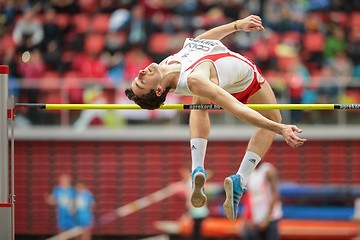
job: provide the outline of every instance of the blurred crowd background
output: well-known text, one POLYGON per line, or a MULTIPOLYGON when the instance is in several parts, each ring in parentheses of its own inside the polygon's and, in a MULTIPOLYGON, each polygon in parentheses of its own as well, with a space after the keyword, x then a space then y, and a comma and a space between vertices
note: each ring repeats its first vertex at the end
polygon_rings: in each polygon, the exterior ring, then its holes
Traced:
MULTIPOLYGON (((177 52, 181 47, 186 37, 192 37, 209 28, 254 14, 261 16, 266 31, 249 33, 241 32, 227 36, 223 41, 229 48, 251 58, 261 69, 273 88, 280 103, 360 103, 360 0, 343 1, 337 0, 222 0, 143 0, 139 1, 125 0, 53 0, 49 1, 19 0, 2 0, 0 4, 0 62, 10 66, 10 93, 15 95, 17 102, 76 103, 129 103, 124 97, 123 90, 137 73, 153 61, 159 62, 168 55, 177 52)), ((41 112, 37 110, 24 109, 19 111, 17 125, 24 126, 51 124, 73 125, 82 128, 92 125, 114 125, 157 122, 186 123, 187 113, 172 112, 160 113, 139 112, 95 113, 41 112)), ((359 123, 359 117, 350 113, 322 113, 291 111, 283 117, 286 122, 315 124, 320 123, 342 124, 359 123)), ((170 95, 167 102, 176 103, 191 103, 189 98, 170 95)), ((217 115, 220 122, 226 121, 222 113, 217 115)))

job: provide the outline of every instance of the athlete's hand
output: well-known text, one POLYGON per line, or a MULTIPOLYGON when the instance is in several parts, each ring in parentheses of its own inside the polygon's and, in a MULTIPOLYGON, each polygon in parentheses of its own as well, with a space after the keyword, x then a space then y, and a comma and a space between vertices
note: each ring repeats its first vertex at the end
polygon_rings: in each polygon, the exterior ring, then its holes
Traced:
POLYGON ((255 15, 251 15, 243 19, 237 21, 238 29, 243 31, 248 32, 256 30, 260 30, 264 31, 265 29, 262 24, 262 21, 260 17, 255 15))
POLYGON ((283 128, 281 129, 281 133, 280 133, 288 145, 295 148, 296 147, 302 146, 306 141, 306 139, 299 138, 295 133, 295 132, 300 133, 303 131, 294 125, 283 125, 283 128))

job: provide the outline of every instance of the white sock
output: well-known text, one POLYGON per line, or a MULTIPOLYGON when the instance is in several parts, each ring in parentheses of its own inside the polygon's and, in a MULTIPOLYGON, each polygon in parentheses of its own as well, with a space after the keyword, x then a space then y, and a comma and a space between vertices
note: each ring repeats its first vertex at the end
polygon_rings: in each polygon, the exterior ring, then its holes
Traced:
POLYGON ((192 161, 192 171, 194 171, 198 166, 204 167, 204 162, 206 151, 207 143, 207 139, 199 138, 195 138, 190 140, 191 153, 192 161))
POLYGON ((253 171, 257 165, 261 160, 260 156, 255 153, 250 151, 246 151, 246 152, 237 173, 238 174, 241 176, 241 183, 242 187, 245 187, 246 186, 249 179, 250 175, 253 171))

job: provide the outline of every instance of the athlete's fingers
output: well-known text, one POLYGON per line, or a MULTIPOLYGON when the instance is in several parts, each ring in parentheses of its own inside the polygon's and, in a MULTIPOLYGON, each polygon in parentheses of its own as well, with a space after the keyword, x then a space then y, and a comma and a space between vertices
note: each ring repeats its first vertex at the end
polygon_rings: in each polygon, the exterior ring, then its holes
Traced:
POLYGON ((302 146, 304 143, 305 142, 294 140, 296 139, 290 139, 288 143, 290 146, 295 148, 298 147, 302 146))
POLYGON ((264 27, 263 28, 261 21, 260 23, 256 22, 250 23, 250 27, 249 25, 250 30, 265 30, 264 27))
POLYGON ((264 30, 264 27, 262 26, 251 26, 250 28, 249 26, 249 31, 258 30, 264 30))
POLYGON ((253 16, 253 19, 256 23, 261 24, 262 24, 262 21, 260 17, 258 16, 253 16))
POLYGON ((261 30, 264 31, 265 29, 262 24, 262 21, 260 17, 255 15, 253 19, 254 19, 254 20, 258 27, 259 26, 259 28, 257 28, 257 30, 261 30))
MULTIPOLYGON (((298 137, 294 132, 293 135, 296 141, 297 140, 299 142, 305 142, 308 140, 298 137)), ((291 125, 292 130, 295 132, 302 133, 302 130, 296 126, 295 125, 291 125)))
POLYGON ((308 140, 301 138, 300 138, 296 135, 294 134, 292 137, 293 140, 298 143, 304 143, 308 140))
POLYGON ((284 135, 285 140, 288 144, 290 146, 295 148, 296 147, 302 146, 306 141, 306 139, 301 138, 296 135, 295 132, 301 132, 301 129, 300 129, 295 126, 289 126, 291 130, 287 132, 288 133, 284 135))
POLYGON ((295 131, 299 133, 300 133, 303 131, 295 125, 291 125, 291 128, 295 131))
POLYGON ((305 139, 301 139, 296 136, 295 135, 292 139, 292 144, 293 142, 294 147, 298 147, 303 145, 306 141, 305 139))

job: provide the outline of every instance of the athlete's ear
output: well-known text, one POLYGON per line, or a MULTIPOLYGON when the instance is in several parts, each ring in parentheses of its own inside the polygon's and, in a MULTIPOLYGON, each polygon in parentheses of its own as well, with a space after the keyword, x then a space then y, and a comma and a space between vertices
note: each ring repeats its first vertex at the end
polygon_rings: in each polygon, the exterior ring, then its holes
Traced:
POLYGON ((159 85, 158 84, 156 91, 155 91, 157 96, 159 96, 157 97, 161 96, 164 91, 164 89, 159 85))

